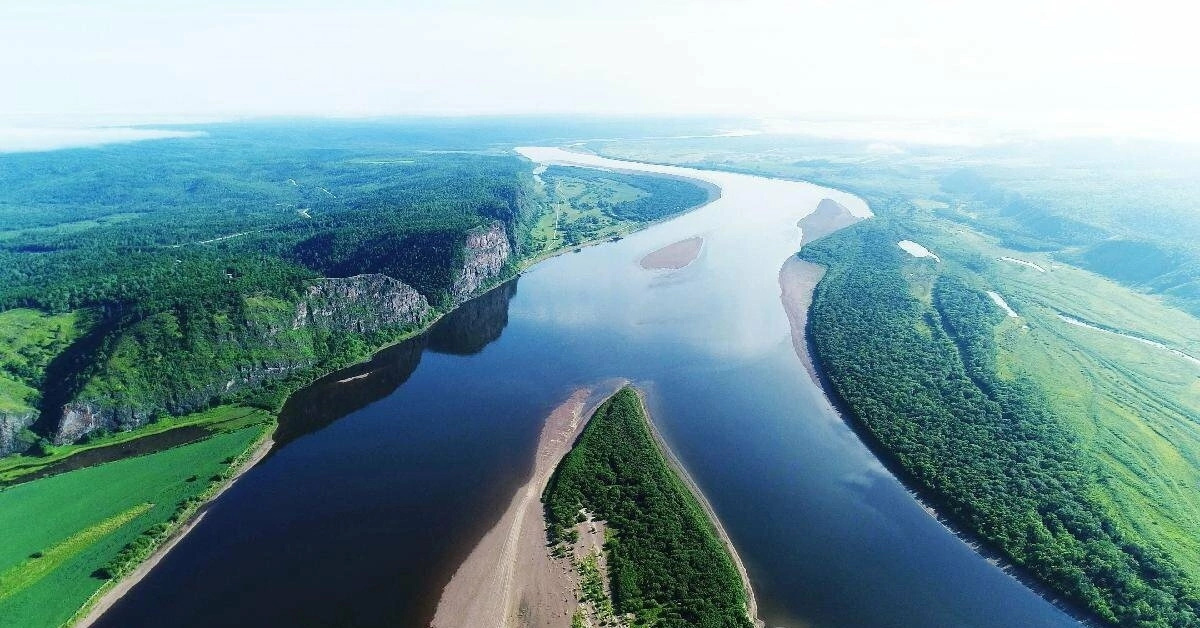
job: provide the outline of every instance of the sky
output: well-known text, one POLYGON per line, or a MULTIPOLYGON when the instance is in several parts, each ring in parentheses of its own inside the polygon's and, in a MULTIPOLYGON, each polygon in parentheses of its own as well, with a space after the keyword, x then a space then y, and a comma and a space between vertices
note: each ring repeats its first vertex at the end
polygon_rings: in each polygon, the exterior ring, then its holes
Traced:
POLYGON ((1058 134, 1073 132, 1200 139, 1200 42, 1185 3, 1090 0, 975 2, 616 0, 607 2, 485 1, 413 2, 276 0, 140 1, 3 0, 0 17, 0 121, 9 125, 114 124, 281 115, 354 116, 575 113, 611 115, 734 115, 774 121, 845 119, 953 121, 1058 134))

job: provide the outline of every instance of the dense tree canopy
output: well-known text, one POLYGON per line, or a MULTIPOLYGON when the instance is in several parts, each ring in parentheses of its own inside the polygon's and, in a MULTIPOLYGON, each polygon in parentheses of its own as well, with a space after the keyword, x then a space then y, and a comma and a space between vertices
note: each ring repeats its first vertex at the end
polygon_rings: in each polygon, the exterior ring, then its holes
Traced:
POLYGON ((993 328, 1004 317, 984 294, 947 270, 934 283, 932 308, 925 305, 913 293, 909 283, 913 265, 933 263, 909 257, 894 244, 903 237, 883 220, 856 226, 805 248, 803 257, 830 267, 817 289, 809 324, 817 356, 836 394, 886 454, 936 502, 942 511, 970 528, 1012 560, 1090 611, 1121 626, 1200 626, 1200 596, 1161 550, 1137 544, 1124 535, 1094 496, 1092 474, 1070 432, 1054 418, 1040 389, 1032 381, 997 377, 993 328))
POLYGON ((563 460, 544 492, 551 542, 560 542, 576 522, 581 508, 606 521, 614 533, 604 546, 609 558, 614 607, 620 613, 634 613, 642 625, 670 627, 749 628, 744 587, 730 557, 700 504, 671 468, 650 432, 640 399, 634 390, 625 387, 597 409, 575 447, 563 460))

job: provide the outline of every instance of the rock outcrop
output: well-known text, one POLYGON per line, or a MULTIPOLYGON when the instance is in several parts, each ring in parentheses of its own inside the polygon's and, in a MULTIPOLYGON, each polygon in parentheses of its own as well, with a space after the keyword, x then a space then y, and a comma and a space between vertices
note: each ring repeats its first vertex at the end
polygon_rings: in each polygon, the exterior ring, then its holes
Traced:
MULTIPOLYGON (((368 335, 383 332, 391 334, 419 328, 428 322, 434 311, 425 296, 404 282, 382 274, 366 274, 349 277, 319 279, 308 287, 292 312, 284 310, 281 317, 252 321, 227 340, 247 348, 246 357, 253 355, 252 348, 279 354, 282 346, 303 341, 307 334, 295 332, 308 328, 368 335)), ((136 406, 108 398, 76 398, 62 406, 62 414, 51 437, 57 444, 73 443, 97 431, 121 431, 140 427, 163 415, 180 415, 206 408, 216 400, 271 379, 283 378, 315 365, 301 358, 304 352, 284 352, 280 359, 242 363, 213 371, 203 384, 192 383, 187 391, 165 389, 143 396, 136 406)), ((497 221, 488 227, 471 232, 464 245, 462 266, 457 274, 452 295, 456 303, 471 298, 503 274, 512 254, 512 246, 503 223, 497 221)), ((0 424, 0 447, 13 447, 18 435, 34 418, 6 418, 0 424)))
POLYGON ((31 444, 20 439, 22 432, 35 422, 39 414, 34 409, 22 412, 0 412, 0 457, 25 450, 31 444))
POLYGON ((162 415, 182 415, 202 410, 210 406, 218 397, 273 379, 285 377, 291 373, 313 366, 312 362, 300 361, 289 361, 260 364, 242 364, 224 372, 214 372, 211 382, 206 385, 156 400, 143 407, 132 406, 126 403, 115 403, 102 398, 78 399, 63 406, 61 417, 51 439, 56 445, 74 443, 95 432, 102 431, 107 432, 126 431, 146 425, 162 415))
POLYGON ((457 274, 452 291, 455 301, 462 301, 472 297, 493 280, 501 275, 512 254, 511 243, 503 222, 495 221, 487 228, 475 230, 468 234, 463 251, 464 259, 463 266, 457 274))
POLYGON ((426 298, 409 285, 383 274, 365 274, 346 278, 323 278, 312 285, 297 306, 292 329, 310 326, 347 332, 370 333, 391 327, 413 327, 423 323, 432 311, 426 298))
POLYGON ((89 434, 99 431, 111 431, 123 429, 132 429, 148 422, 150 418, 147 413, 130 408, 105 408, 94 402, 73 402, 63 406, 63 414, 53 438, 53 442, 60 445, 76 442, 89 434))

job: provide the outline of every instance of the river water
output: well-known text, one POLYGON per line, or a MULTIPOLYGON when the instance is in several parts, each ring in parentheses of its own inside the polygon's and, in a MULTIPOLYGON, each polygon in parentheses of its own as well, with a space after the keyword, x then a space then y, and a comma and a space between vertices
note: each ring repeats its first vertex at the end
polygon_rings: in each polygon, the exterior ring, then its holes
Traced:
POLYGON ((615 377, 627 377, 647 391, 651 410, 663 435, 712 503, 747 565, 767 626, 873 627, 1070 626, 1076 622, 972 550, 928 514, 836 415, 795 354, 778 284, 779 268, 801 243, 796 222, 828 197, 863 215, 869 212, 859 198, 813 185, 732 174, 618 162, 551 149, 519 149, 537 161, 644 170, 703 179, 722 188, 722 198, 702 208, 624 239, 544 261, 524 276, 465 305, 426 334, 379 353, 371 362, 333 375, 292 397, 284 411, 275 451, 214 503, 198 527, 98 623, 102 626, 423 626, 429 622, 442 587, 484 532, 494 524, 527 474, 543 418, 576 387, 615 377), (636 263, 645 253, 696 235, 705 239, 699 259, 680 271, 644 270, 636 263))

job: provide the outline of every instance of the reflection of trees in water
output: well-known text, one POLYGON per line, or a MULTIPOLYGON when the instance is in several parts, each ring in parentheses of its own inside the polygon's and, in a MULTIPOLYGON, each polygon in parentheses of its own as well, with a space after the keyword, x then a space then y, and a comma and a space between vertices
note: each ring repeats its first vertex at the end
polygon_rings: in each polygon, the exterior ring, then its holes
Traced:
POLYGON ((517 289, 517 279, 513 279, 480 296, 465 303, 442 319, 429 333, 429 349, 436 352, 457 355, 471 355, 479 352, 487 345, 499 338, 508 321, 508 306, 517 289))
POLYGON ((293 394, 284 406, 274 438, 276 451, 290 442, 324 427, 341 418, 389 395, 407 380, 416 369, 425 350, 457 355, 477 354, 488 344, 499 338, 508 320, 508 303, 516 292, 515 279, 477 298, 467 302, 438 322, 432 330, 380 351, 370 361, 338 371, 293 394))
POLYGON ((336 372, 293 394, 286 403, 279 417, 279 425, 274 436, 276 450, 304 435, 314 432, 345 416, 389 395, 408 379, 415 370, 427 343, 427 336, 423 334, 407 340, 377 353, 370 361, 336 372))

